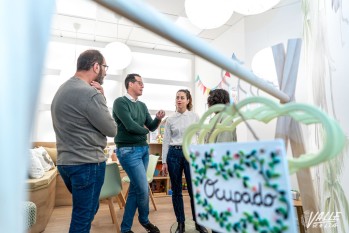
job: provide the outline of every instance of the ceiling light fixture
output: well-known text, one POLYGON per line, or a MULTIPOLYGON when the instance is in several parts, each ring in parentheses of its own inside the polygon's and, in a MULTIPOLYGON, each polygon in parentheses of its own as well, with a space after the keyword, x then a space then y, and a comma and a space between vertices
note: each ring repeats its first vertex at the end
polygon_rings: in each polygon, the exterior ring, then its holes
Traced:
POLYGON ((280 0, 233 0, 233 3, 234 11, 241 14, 248 15, 252 15, 261 13, 266 11, 270 9, 280 2, 280 0))
POLYGON ((196 26, 202 29, 210 29, 217 28, 225 24, 229 20, 232 15, 234 11, 233 6, 233 0, 185 0, 185 9, 188 19, 196 26))
POLYGON ((104 55, 107 63, 109 67, 108 72, 109 74, 109 72, 113 73, 113 71, 116 72, 125 68, 131 63, 132 57, 132 53, 130 49, 126 44, 119 42, 112 42, 108 44, 107 44, 105 48, 104 49, 104 55))
POLYGON ((74 61, 76 61, 77 55, 77 48, 76 50, 77 44, 77 35, 79 28, 80 30, 81 25, 78 23, 73 23, 73 26, 75 30, 75 57, 74 61))

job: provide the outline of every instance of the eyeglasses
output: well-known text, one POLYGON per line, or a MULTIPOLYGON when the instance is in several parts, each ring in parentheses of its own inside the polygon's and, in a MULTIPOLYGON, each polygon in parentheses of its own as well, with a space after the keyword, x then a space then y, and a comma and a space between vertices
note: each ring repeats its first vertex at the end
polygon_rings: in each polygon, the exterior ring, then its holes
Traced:
POLYGON ((133 82, 136 83, 137 82, 140 86, 144 86, 144 83, 141 81, 136 80, 136 81, 133 82))
POLYGON ((99 64, 105 68, 105 71, 107 71, 109 67, 108 65, 101 64, 99 64))

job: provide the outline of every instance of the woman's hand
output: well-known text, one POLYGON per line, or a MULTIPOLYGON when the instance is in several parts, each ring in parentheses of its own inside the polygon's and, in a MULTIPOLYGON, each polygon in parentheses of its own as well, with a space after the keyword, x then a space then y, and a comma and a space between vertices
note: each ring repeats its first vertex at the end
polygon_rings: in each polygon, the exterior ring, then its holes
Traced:
POLYGON ((166 163, 163 163, 162 166, 162 174, 163 176, 167 176, 168 174, 168 167, 166 163))

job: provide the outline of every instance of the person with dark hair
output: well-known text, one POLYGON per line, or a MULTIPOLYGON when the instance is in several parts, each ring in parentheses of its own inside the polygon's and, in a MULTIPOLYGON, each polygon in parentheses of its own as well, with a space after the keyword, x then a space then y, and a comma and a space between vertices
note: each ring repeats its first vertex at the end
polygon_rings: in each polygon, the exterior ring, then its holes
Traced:
POLYGON ((146 173, 149 160, 149 147, 147 143, 147 134, 151 131, 156 130, 165 114, 163 110, 158 111, 154 120, 151 117, 146 105, 137 98, 142 95, 144 86, 141 76, 137 74, 128 74, 125 80, 125 85, 127 92, 125 96, 117 98, 114 102, 113 109, 113 116, 117 126, 117 134, 114 139, 117 149, 116 153, 121 164, 130 179, 130 186, 125 208, 121 229, 121 233, 134 233, 131 229, 135 213, 138 207, 138 219, 141 225, 150 233, 160 233, 159 229, 149 221, 148 217, 149 213, 149 185, 147 181, 146 173))
POLYGON ((99 199, 100 193, 104 180, 106 164, 106 158, 104 155, 104 149, 107 144, 107 140, 106 136, 114 137, 116 133, 116 126, 106 104, 106 100, 103 94, 102 84, 108 67, 102 54, 96 50, 87 50, 78 56, 77 65, 77 70, 74 76, 61 85, 54 97, 51 107, 52 120, 55 133, 58 153, 57 160, 57 167, 62 178, 67 188, 72 194, 73 203, 72 208, 72 215, 69 232, 72 233, 90 233, 91 223, 99 207, 99 199))
POLYGON ((228 104, 230 101, 229 93, 226 90, 222 89, 221 89, 210 90, 209 95, 207 101, 209 107, 210 107, 216 104, 228 104))
MULTIPOLYGON (((229 92, 223 89, 216 89, 210 91, 209 94, 207 101, 209 107, 210 107, 217 104, 229 104, 230 102, 229 92)), ((233 130, 235 131, 225 131, 218 134, 215 140, 215 142, 236 142, 237 140, 236 129, 233 130)), ((219 233, 216 231, 212 230, 212 233, 219 233)), ((220 121, 221 123, 224 119, 224 116, 220 121)), ((206 138, 206 143, 208 139, 209 138, 206 138)))
POLYGON ((192 98, 189 90, 180 89, 176 94, 176 113, 168 118, 166 121, 162 149, 162 162, 163 164, 162 169, 163 175, 167 175, 169 173, 171 183, 172 195, 172 201, 178 225, 175 233, 181 233, 185 232, 185 220, 183 199, 182 192, 182 173, 184 172, 190 199, 193 221, 194 220, 196 229, 201 233, 207 233, 207 229, 196 223, 193 192, 192 187, 190 169, 190 165, 184 156, 182 149, 183 134, 187 127, 192 124, 198 122, 199 118, 197 114, 191 111, 192 109, 192 98))
MULTIPOLYGON (((209 95, 207 101, 208 106, 210 107, 217 104, 228 104, 230 103, 230 99, 229 94, 226 90, 222 89, 220 89, 210 90, 209 95)), ((215 142, 228 142, 237 141, 236 129, 233 131, 225 131, 218 134, 216 140, 215 138, 215 142)), ((225 119, 223 118, 222 117, 221 122, 225 119)))

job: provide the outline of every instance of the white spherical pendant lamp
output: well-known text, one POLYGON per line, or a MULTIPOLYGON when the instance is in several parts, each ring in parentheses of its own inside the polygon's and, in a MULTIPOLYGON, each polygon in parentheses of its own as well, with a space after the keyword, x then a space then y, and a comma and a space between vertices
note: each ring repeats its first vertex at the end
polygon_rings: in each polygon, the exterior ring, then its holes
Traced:
POLYGON ((126 44, 119 42, 113 42, 108 44, 107 44, 105 48, 104 47, 104 52, 103 54, 105 58, 106 62, 109 67, 108 72, 113 72, 124 69, 125 68, 131 63, 132 57, 132 53, 130 49, 126 44))
POLYGON ((234 11, 241 14, 248 15, 252 15, 261 13, 266 11, 270 9, 280 2, 280 0, 233 0, 234 4, 234 11))
POLYGON ((211 29, 219 27, 225 24, 229 20, 232 15, 234 11, 233 6, 233 0, 185 0, 185 9, 188 19, 196 26, 202 29, 211 29))

